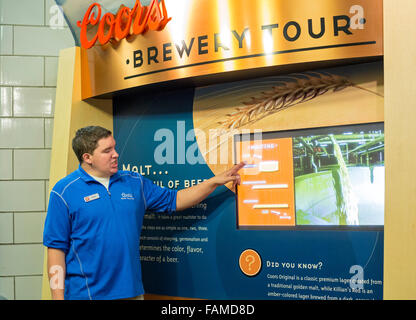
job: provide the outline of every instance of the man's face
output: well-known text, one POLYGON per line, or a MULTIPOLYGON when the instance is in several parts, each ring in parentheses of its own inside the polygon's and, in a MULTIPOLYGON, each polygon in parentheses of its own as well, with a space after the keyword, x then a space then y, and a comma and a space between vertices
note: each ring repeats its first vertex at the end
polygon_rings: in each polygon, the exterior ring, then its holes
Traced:
POLYGON ((97 148, 93 152, 92 154, 84 154, 84 162, 90 164, 91 174, 100 177, 109 177, 118 172, 118 158, 119 156, 115 149, 116 142, 112 136, 108 136, 108 137, 100 139, 97 144, 97 148))

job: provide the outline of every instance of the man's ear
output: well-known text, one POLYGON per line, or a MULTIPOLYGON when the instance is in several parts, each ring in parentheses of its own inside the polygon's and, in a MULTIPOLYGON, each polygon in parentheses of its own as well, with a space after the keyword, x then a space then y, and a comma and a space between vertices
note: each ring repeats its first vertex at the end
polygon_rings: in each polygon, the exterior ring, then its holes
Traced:
POLYGON ((92 164, 91 156, 92 155, 88 153, 84 153, 82 156, 83 162, 84 162, 88 164, 92 164))

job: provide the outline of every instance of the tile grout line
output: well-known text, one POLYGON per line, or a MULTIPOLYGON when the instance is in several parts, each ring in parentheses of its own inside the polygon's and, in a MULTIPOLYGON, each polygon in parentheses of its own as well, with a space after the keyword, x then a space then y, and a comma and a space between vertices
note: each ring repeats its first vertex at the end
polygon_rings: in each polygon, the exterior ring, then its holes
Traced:
POLYGON ((43 246, 43 242, 18 242, 14 244, 13 243, 9 243, 1 244, 1 246, 13 246, 15 247, 20 246, 31 245, 29 246, 39 245, 43 246))
POLYGON ((15 212, 13 212, 12 215, 12 228, 13 242, 13 246, 15 243, 15 212))
MULTIPOLYGON (((52 27, 49 25, 41 24, 37 25, 23 24, 14 24, 6 23, 4 24, 0 23, 0 26, 10 26, 27 27, 52 27)), ((66 29, 70 29, 69 25, 59 26, 59 30, 66 29)))
POLYGON ((33 57, 38 58, 42 57, 53 58, 59 58, 59 55, 53 55, 31 54, 1 54, 0 56, 5 57, 33 57))
POLYGON ((45 87, 46 81, 46 58, 47 57, 43 56, 43 87, 45 87))
POLYGON ((12 54, 14 57, 14 35, 15 31, 14 28, 14 24, 12 27, 12 54))
POLYGON ((14 171, 14 154, 15 150, 16 149, 12 148, 12 160, 11 158, 12 164, 11 162, 12 166, 12 176, 11 181, 14 181, 15 180, 14 177, 15 176, 14 171))

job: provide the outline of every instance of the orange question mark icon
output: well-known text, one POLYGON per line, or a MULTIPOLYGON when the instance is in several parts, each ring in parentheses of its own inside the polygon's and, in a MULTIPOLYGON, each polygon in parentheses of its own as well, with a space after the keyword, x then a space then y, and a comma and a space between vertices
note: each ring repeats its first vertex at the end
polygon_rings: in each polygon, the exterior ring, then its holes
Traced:
POLYGON ((248 261, 248 267, 249 271, 251 270, 251 266, 255 261, 255 257, 252 255, 247 255, 245 259, 246 261, 247 263, 248 261))
POLYGON ((250 276, 254 276, 258 274, 261 268, 262 263, 260 255, 254 250, 252 249, 248 249, 243 251, 240 255, 239 260, 239 266, 241 270, 245 275, 250 276))

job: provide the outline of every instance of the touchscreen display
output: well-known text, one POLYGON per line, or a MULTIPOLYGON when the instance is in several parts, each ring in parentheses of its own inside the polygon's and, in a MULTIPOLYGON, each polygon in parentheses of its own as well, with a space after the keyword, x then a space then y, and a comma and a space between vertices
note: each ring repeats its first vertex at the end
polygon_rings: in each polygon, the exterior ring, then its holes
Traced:
POLYGON ((384 224, 384 128, 383 123, 363 124, 286 131, 264 132, 260 135, 248 134, 241 134, 234 136, 234 150, 237 162, 246 161, 247 165, 240 170, 241 182, 237 189, 237 227, 246 229, 295 228, 336 227, 345 228, 382 228, 384 224))

